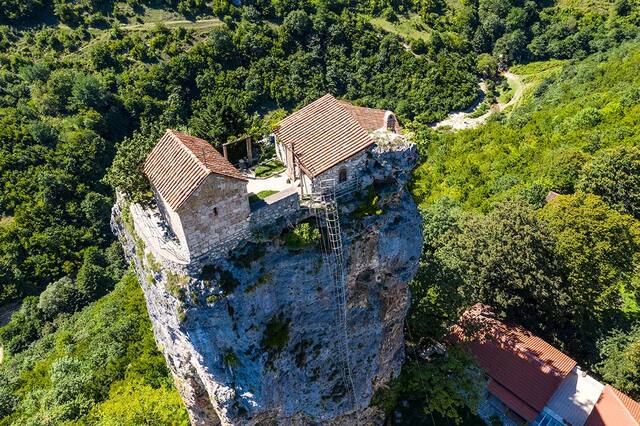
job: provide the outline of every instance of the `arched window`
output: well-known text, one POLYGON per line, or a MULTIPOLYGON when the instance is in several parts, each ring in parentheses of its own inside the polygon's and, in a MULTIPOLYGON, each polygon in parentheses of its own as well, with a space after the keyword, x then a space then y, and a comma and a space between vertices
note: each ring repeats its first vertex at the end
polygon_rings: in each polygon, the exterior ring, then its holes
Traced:
POLYGON ((347 178, 347 170, 346 168, 342 168, 339 172, 339 183, 341 183, 346 182, 347 178))

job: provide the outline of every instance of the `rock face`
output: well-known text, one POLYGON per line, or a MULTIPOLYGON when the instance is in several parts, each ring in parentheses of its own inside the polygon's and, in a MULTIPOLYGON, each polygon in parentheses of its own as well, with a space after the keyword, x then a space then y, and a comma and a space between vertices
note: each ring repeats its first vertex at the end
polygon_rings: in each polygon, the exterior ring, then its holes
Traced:
MULTIPOLYGON (((327 424, 331 425, 378 424, 383 420, 378 409, 369 406, 373 392, 399 373, 404 354, 403 324, 410 300, 407 283, 414 275, 421 252, 421 220, 413 199, 403 188, 408 169, 392 161, 381 168, 392 181, 376 181, 376 208, 367 210, 362 206, 371 205, 372 193, 340 206, 347 282, 347 323, 349 355, 356 400, 354 404, 349 381, 343 379, 344 364, 339 356, 331 275, 324 266, 322 250, 319 243, 293 249, 278 228, 237 248, 226 258, 204 268, 197 276, 181 276, 163 268, 147 254, 116 211, 115 226, 126 251, 135 264, 145 296, 156 339, 163 351, 194 425, 306 425, 327 424)), ((315 218, 311 215, 306 221, 315 226, 315 218)))

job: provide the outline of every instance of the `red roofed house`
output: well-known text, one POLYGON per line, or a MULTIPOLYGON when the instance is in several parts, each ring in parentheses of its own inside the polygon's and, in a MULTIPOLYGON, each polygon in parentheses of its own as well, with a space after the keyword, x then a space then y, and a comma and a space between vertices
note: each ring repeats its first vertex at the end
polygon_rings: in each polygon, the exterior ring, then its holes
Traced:
POLYGON ((603 391, 585 425, 586 426, 627 426, 640 424, 640 404, 616 389, 606 384, 603 391))
POLYGON ((640 405, 611 387, 603 385, 580 369, 575 361, 532 333, 519 326, 500 321, 487 306, 478 304, 466 311, 452 331, 455 339, 464 343, 478 364, 487 374, 486 398, 479 410, 479 415, 487 420, 493 416, 501 417, 503 423, 512 425, 529 424, 544 426, 603 426, 637 426, 640 415, 640 405))
POLYGON ((380 136, 393 138, 399 135, 400 128, 393 112, 384 110, 355 106, 327 94, 282 120, 275 129, 277 157, 286 165, 289 178, 293 180, 300 180, 302 194, 310 194, 319 191, 319 181, 332 180, 340 187, 356 182, 366 168, 367 155, 368 149, 373 147, 380 136))
POLYGON ((247 229, 247 219, 250 213, 247 191, 247 179, 206 141, 172 130, 167 130, 148 156, 143 166, 143 172, 148 177, 160 211, 182 246, 186 247, 192 259, 205 254, 228 235, 247 229))

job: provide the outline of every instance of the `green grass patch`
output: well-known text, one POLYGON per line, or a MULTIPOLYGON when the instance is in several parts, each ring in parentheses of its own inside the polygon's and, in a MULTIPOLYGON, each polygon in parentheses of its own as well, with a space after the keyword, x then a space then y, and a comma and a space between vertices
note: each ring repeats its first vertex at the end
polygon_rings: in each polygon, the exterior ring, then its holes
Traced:
POLYGON ((508 103, 513 97, 519 85, 516 81, 512 80, 504 80, 502 84, 500 85, 499 90, 498 101, 504 104, 508 103))
POLYGON ((396 22, 391 22, 381 17, 374 17, 366 16, 373 26, 383 30, 384 31, 398 35, 407 40, 412 40, 421 39, 427 43, 430 39, 430 34, 429 30, 421 21, 418 15, 412 14, 406 16, 400 16, 396 22))
POLYGON ((272 190, 264 190, 262 191, 261 191, 256 194, 251 194, 249 197, 249 202, 250 204, 254 204, 263 200, 271 195, 278 193, 280 191, 272 190))
POLYGON ((556 7, 561 10, 567 10, 596 13, 604 15, 608 13, 615 2, 612 0, 558 0, 556 7))
POLYGON ((255 173, 255 178, 266 178, 280 173, 286 169, 283 163, 276 159, 272 159, 264 162, 256 166, 255 173))
POLYGON ((534 62, 524 65, 513 66, 510 70, 511 72, 519 76, 525 87, 521 103, 525 103, 531 100, 535 95, 536 91, 540 85, 550 81, 560 73, 563 67, 568 62, 561 60, 547 60, 549 61, 534 62))

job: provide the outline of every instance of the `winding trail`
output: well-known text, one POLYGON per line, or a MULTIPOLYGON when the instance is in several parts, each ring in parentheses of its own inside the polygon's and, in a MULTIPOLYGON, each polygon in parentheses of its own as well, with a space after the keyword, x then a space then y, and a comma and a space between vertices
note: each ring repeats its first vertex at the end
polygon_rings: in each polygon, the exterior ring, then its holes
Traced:
POLYGON ((119 28, 126 30, 143 30, 151 28, 157 24, 161 24, 169 28, 176 27, 180 27, 198 29, 206 29, 208 28, 222 25, 222 21, 216 17, 211 19, 189 20, 154 21, 136 24, 131 24, 122 26, 119 28))
POLYGON ((435 129, 447 127, 454 131, 466 129, 472 129, 483 125, 490 116, 497 112, 501 112, 509 107, 517 104, 523 96, 525 85, 520 76, 507 71, 502 74, 508 81, 516 86, 516 90, 510 100, 506 103, 497 102, 492 105, 487 112, 477 117, 470 116, 481 106, 487 91, 486 83, 481 82, 480 87, 482 94, 475 104, 468 109, 451 113, 448 117, 443 120, 430 126, 435 129))

